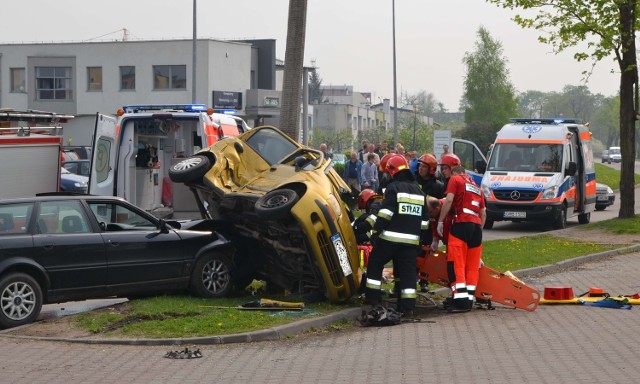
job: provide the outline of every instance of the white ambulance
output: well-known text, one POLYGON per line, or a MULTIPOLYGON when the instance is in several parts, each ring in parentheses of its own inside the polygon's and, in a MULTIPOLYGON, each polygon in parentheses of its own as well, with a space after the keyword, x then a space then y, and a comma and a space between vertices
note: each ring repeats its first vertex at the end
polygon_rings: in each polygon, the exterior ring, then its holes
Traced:
POLYGON ((192 192, 181 183, 172 183, 168 176, 168 171, 171 165, 191 156, 199 150, 227 137, 235 136, 250 129, 244 120, 232 115, 217 113, 203 104, 179 104, 174 105, 156 104, 125 106, 117 112, 117 116, 97 114, 93 143, 92 166, 89 183, 89 193, 97 195, 119 196, 161 218, 201 218, 200 211, 192 192))
POLYGON ((596 181, 594 160, 591 141, 591 134, 586 126, 581 124, 578 120, 564 119, 511 119, 511 123, 507 124, 498 132, 481 186, 486 200, 487 214, 486 228, 491 228, 494 222, 503 220, 520 221, 538 221, 551 224, 554 229, 566 228, 568 217, 578 216, 578 222, 584 224, 590 222, 590 213, 595 209, 596 197, 596 181))

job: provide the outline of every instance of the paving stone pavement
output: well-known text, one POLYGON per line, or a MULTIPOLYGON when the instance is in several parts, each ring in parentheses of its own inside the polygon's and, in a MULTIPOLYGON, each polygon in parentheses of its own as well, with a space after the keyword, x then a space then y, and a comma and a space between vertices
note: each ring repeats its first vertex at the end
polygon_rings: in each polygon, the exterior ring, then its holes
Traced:
MULTIPOLYGON (((363 383, 639 383, 640 379, 637 366, 640 355, 640 306, 627 310, 570 305, 541 305, 534 313, 499 306, 494 310, 476 310, 458 315, 436 310, 425 318, 433 322, 412 323, 380 328, 355 328, 334 332, 303 335, 282 340, 251 343, 187 346, 202 351, 202 358, 179 360, 163 358, 166 352, 185 348, 185 346, 99 345, 0 338, 0 383, 45 383, 49 384, 96 383, 363 383)), ((542 291, 545 286, 571 286, 576 296, 592 287, 600 287, 614 295, 640 293, 640 251, 581 264, 555 273, 538 275, 524 280, 542 291)))

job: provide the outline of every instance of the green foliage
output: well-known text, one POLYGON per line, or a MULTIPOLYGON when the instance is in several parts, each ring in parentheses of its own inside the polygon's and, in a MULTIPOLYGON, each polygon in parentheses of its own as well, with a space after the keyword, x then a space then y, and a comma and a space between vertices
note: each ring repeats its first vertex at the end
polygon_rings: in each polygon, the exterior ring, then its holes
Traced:
POLYGON ((610 232, 618 234, 640 234, 640 215, 635 215, 634 217, 622 219, 613 219, 589 224, 586 228, 603 228, 610 232))
POLYGON ((507 122, 509 118, 516 116, 517 112, 517 103, 514 86, 510 82, 506 59, 502 55, 502 44, 497 40, 493 39, 487 29, 480 27, 477 32, 478 38, 474 52, 467 52, 464 57, 463 62, 466 66, 466 75, 464 83, 464 91, 462 105, 464 111, 466 126, 462 134, 462 138, 472 138, 480 147, 484 147, 492 142, 498 129, 507 122))
POLYGON ((318 104, 322 102, 323 94, 322 89, 321 91, 322 80, 319 76, 317 68, 314 66, 310 73, 309 80, 309 90, 308 88, 309 96, 309 104, 318 104))
POLYGON ((353 147, 353 137, 350 128, 344 128, 342 129, 324 129, 320 130, 318 129, 314 130, 312 141, 314 147, 318 148, 321 143, 326 143, 330 150, 335 153, 342 152, 353 147))
POLYGON ((433 151, 433 127, 430 127, 424 124, 417 124, 415 131, 415 147, 414 144, 414 131, 413 127, 407 128, 399 128, 399 142, 402 143, 406 151, 416 151, 420 154, 433 151))

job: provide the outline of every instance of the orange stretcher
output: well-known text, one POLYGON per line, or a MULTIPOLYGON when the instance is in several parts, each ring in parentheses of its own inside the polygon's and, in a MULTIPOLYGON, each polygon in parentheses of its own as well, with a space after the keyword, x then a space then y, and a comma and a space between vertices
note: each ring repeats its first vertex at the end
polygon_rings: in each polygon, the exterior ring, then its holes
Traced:
MULTIPOLYGON (((502 273, 482 264, 479 271, 479 281, 476 290, 476 298, 502 304, 508 306, 530 311, 537 309, 541 299, 541 295, 539 291, 527 285, 510 272, 502 273)), ((450 284, 447 269, 446 252, 433 253, 429 247, 423 247, 424 255, 417 257, 418 278, 449 288, 450 284)), ((360 253, 360 260, 362 268, 367 265, 372 246, 368 244, 363 244, 358 246, 360 253)))
MULTIPOLYGON (((497 271, 485 265, 481 265, 479 272, 479 281, 477 287, 475 296, 480 299, 487 300, 509 306, 529 311, 533 311, 538 307, 541 296, 539 291, 527 285, 515 276, 509 272, 503 273, 497 271)), ((428 247, 422 247, 425 252, 424 256, 417 257, 418 278, 446 287, 450 287, 447 269, 446 252, 440 252, 432 253, 428 247)))

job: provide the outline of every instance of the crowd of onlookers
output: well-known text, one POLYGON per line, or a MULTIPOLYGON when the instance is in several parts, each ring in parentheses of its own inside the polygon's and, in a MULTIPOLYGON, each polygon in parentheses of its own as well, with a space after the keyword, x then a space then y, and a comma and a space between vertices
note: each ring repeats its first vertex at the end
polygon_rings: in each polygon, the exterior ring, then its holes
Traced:
MULTIPOLYGON (((345 164, 343 176, 344 179, 352 190, 355 197, 362 189, 371 189, 375 191, 379 190, 382 175, 379 172, 379 168, 380 160, 386 155, 392 153, 401 154, 406 158, 412 172, 417 175, 420 154, 415 151, 405 151, 404 147, 400 142, 394 148, 389 148, 386 142, 376 144, 370 143, 366 140, 362 142, 362 147, 357 151, 352 151, 349 158, 345 164)), ((320 148, 325 154, 325 156, 331 156, 326 150, 326 145, 322 144, 320 148)))

